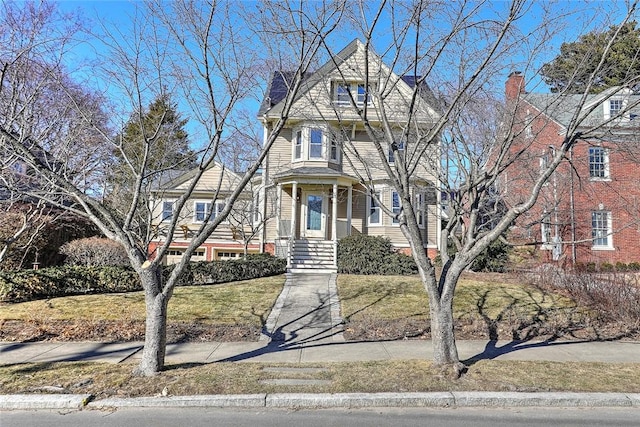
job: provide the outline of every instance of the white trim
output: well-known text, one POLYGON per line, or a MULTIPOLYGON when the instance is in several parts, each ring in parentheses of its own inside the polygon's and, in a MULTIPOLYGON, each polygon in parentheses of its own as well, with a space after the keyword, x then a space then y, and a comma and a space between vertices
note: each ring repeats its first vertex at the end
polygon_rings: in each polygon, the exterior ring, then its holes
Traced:
POLYGON ((402 211, 402 203, 398 192, 393 189, 390 190, 391 201, 390 206, 391 204, 391 210, 394 215, 395 216, 391 216, 391 225, 394 227, 399 227, 400 223, 400 218, 396 219, 395 214, 396 214, 395 210, 397 209, 398 210, 397 214, 399 215, 402 211), (398 207, 394 206, 394 195, 398 196, 397 197, 398 203, 398 207))
MULTIPOLYGON (((366 222, 367 226, 372 226, 374 227, 383 226, 383 219, 382 210, 380 206, 376 203, 374 198, 368 193, 367 195, 366 214, 366 222), (371 222, 372 209, 376 209, 379 221, 377 222, 371 222)), ((382 190, 373 188, 373 193, 376 193, 379 200, 382 198, 382 190)))
POLYGON ((591 249, 596 251, 603 250, 614 250, 613 240, 612 215, 610 211, 600 209, 592 211, 592 222, 591 226, 592 234, 592 245, 591 249), (606 234, 605 236, 597 237, 593 237, 593 230, 594 232, 593 224, 593 216, 598 213, 603 213, 607 215, 606 234), (595 244, 595 239, 607 237, 607 245, 599 245, 595 244))

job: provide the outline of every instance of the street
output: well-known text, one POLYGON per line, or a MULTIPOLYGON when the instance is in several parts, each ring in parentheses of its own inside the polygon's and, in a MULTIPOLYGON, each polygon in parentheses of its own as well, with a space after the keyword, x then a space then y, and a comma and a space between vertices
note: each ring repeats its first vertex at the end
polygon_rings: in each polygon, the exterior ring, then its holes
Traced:
POLYGON ((473 427, 532 426, 637 426, 640 415, 639 408, 610 408, 578 409, 542 408, 510 408, 506 409, 484 408, 437 409, 429 408, 391 408, 303 410, 192 408, 130 408, 107 411, 90 410, 74 411, 6 411, 0 413, 0 427, 33 427, 56 426, 74 427, 131 426, 141 427, 186 426, 192 427, 217 426, 355 426, 392 426, 396 427, 421 425, 430 426, 473 427))

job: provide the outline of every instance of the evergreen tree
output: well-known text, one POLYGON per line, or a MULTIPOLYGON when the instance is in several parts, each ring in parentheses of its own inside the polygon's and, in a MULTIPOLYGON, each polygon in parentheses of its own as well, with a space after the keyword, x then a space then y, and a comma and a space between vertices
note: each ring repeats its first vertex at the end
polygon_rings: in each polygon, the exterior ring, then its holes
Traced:
POLYGON ((578 41, 561 44, 560 54, 550 62, 544 65, 541 70, 545 83, 549 85, 551 92, 583 93, 592 74, 597 70, 596 77, 593 81, 590 89, 590 93, 598 93, 612 86, 618 86, 631 80, 636 81, 640 78, 640 29, 636 28, 637 22, 631 21, 620 26, 611 26, 608 30, 600 32, 596 31, 588 33, 580 37, 578 41), (609 52, 605 55, 603 66, 597 69, 608 43, 615 38, 609 52), (615 35, 619 27, 619 33, 615 35))

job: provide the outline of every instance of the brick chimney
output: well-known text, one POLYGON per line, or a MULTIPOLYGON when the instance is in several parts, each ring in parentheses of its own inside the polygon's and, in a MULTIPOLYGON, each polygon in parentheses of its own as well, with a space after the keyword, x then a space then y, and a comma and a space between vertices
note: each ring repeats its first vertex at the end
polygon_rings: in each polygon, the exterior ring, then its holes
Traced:
POLYGON ((525 94, 525 84, 524 77, 520 71, 513 71, 509 76, 506 82, 505 87, 505 93, 507 101, 512 101, 517 99, 520 94, 525 94))

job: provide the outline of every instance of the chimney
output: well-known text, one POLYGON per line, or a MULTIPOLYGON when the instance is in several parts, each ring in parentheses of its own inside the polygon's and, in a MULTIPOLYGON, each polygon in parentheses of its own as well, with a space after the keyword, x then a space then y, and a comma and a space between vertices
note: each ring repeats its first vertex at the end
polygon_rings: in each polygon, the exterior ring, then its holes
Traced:
POLYGON ((524 77, 520 71, 513 71, 509 76, 506 82, 505 87, 505 93, 507 101, 512 101, 518 99, 519 95, 525 93, 525 87, 524 77))

